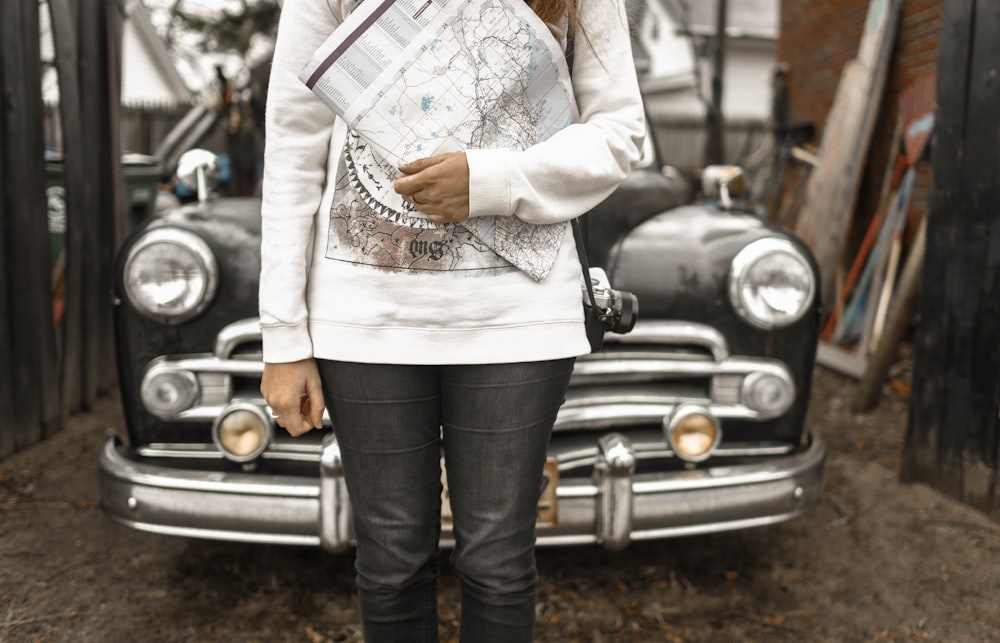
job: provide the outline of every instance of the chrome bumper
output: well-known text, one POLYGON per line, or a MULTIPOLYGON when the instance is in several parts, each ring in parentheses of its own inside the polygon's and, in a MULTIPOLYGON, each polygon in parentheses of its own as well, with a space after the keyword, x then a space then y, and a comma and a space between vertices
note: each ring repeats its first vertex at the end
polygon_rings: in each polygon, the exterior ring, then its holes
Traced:
MULTIPOLYGON (((768 525, 792 519, 816 504, 821 496, 826 446, 814 434, 807 448, 794 454, 764 458, 756 463, 647 474, 635 474, 635 453, 627 438, 614 432, 599 439, 599 454, 592 479, 562 478, 557 487, 557 519, 554 525, 538 525, 539 545, 599 544, 612 549, 622 548, 632 540, 656 539, 768 525)), ((100 493, 102 507, 111 518, 135 529, 162 534, 235 541, 320 546, 332 552, 343 552, 353 544, 350 514, 337 443, 329 436, 322 449, 318 478, 184 470, 147 463, 112 438, 104 446, 100 455, 100 493)), ((443 527, 442 545, 451 545, 450 526, 443 527)))

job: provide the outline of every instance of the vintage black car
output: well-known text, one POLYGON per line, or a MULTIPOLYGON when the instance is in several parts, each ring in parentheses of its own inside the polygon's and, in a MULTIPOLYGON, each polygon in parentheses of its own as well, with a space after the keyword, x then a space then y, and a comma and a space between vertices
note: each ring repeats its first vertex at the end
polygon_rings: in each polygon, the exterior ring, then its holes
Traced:
MULTIPOLYGON (((611 197, 587 215, 587 247, 592 263, 604 267, 616 289, 634 292, 640 301, 639 320, 630 334, 608 336, 602 352, 579 358, 549 448, 548 485, 539 510, 539 544, 591 544, 620 549, 632 540, 664 538, 772 524, 799 516, 820 499, 826 450, 819 437, 804 428, 818 333, 817 269, 808 250, 799 240, 735 205, 728 188, 738 176, 730 168, 711 168, 699 201, 692 204, 685 181, 661 166, 650 145, 644 163, 611 197)), ((330 427, 294 439, 275 426, 258 389, 262 366, 257 304, 261 202, 251 198, 210 198, 163 212, 126 241, 118 261, 115 306, 118 366, 129 440, 108 439, 100 455, 100 502, 110 517, 133 528, 164 534, 250 542, 318 545, 337 553, 352 546, 352 526, 337 441, 330 427)), ((451 542, 446 502, 442 544, 451 542)))

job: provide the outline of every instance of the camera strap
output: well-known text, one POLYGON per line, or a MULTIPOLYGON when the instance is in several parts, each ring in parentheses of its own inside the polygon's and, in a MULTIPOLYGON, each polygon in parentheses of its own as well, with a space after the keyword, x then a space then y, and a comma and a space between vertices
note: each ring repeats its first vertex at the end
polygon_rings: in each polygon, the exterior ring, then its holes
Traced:
POLYGON ((584 245, 584 241, 580 219, 579 217, 571 220, 578 255, 582 270, 590 305, 596 310, 598 309, 596 302, 589 270, 589 263, 584 245))

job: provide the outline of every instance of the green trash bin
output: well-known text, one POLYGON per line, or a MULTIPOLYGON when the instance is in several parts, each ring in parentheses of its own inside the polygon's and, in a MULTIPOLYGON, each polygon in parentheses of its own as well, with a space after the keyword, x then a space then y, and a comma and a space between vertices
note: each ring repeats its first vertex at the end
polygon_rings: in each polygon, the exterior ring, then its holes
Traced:
MULTIPOLYGON (((153 157, 137 154, 126 154, 121 157, 124 187, 125 230, 126 234, 155 214, 155 206, 160 178, 160 168, 153 157)), ((66 207, 62 159, 59 154, 47 153, 45 162, 46 182, 47 215, 51 254, 53 267, 64 245, 66 226, 66 207)))
POLYGON ((160 168, 153 157, 139 154, 124 154, 122 158, 122 167, 124 178, 124 200, 126 233, 131 232, 136 227, 154 215, 157 196, 160 179, 160 168))

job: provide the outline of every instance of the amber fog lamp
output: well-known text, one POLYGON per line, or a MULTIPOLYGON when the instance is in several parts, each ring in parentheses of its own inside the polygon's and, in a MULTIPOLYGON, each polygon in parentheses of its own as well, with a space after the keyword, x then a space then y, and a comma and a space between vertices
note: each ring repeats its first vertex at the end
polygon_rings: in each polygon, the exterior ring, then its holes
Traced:
POLYGON ((259 408, 249 404, 237 404, 229 407, 221 414, 214 424, 212 433, 213 441, 226 458, 241 463, 253 461, 261 455, 267 447, 270 440, 271 424, 269 420, 259 408))
POLYGON ((680 458, 689 462, 699 462, 708 458, 720 442, 721 436, 721 429, 717 421, 706 408, 695 405, 681 405, 665 424, 665 430, 667 441, 674 453, 680 458))

